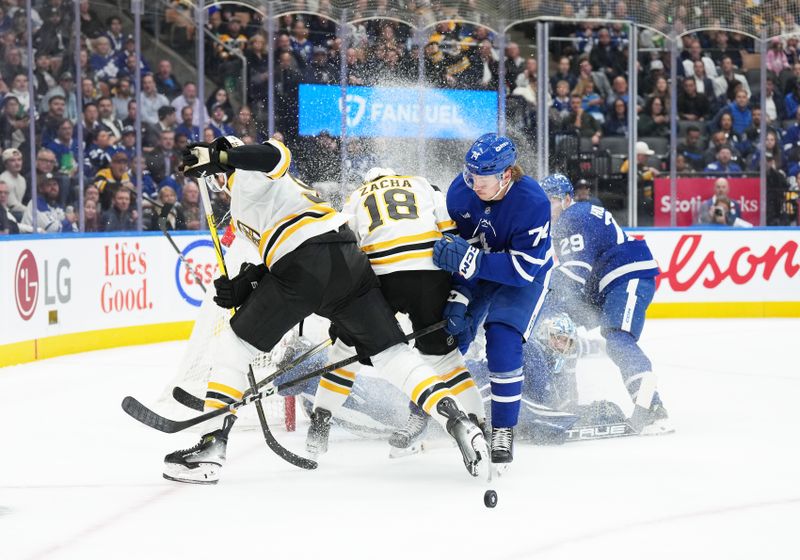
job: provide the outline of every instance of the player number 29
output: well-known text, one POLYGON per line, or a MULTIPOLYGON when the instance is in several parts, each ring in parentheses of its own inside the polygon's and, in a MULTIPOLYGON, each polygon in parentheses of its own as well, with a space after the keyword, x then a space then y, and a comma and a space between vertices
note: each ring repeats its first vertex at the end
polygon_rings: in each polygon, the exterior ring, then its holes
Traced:
POLYGON ((560 241, 560 251, 563 256, 572 252, 579 252, 583 250, 585 246, 583 236, 580 234, 575 234, 567 238, 562 238, 560 241))
POLYGON ((379 205, 380 201, 378 197, 377 193, 372 193, 364 200, 363 205, 367 210, 371 219, 369 227, 370 232, 384 224, 384 213, 392 220, 411 219, 418 219, 418 212, 414 193, 397 188, 383 191, 382 195, 384 211, 383 213, 379 205))

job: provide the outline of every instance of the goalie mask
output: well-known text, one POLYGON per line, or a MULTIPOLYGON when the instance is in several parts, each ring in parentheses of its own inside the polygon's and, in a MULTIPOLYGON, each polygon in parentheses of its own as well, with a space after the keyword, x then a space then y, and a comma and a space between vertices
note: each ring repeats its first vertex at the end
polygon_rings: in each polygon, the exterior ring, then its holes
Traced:
POLYGON ((569 316, 565 313, 557 313, 542 320, 537 327, 535 335, 536 341, 545 348, 557 355, 565 357, 572 355, 575 351, 577 342, 577 330, 576 326, 569 316))

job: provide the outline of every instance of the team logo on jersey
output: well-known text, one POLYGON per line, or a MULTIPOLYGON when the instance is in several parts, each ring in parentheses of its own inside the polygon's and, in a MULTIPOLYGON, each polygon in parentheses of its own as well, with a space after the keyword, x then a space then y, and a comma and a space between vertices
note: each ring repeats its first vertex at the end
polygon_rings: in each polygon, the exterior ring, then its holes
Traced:
POLYGON ((346 114, 346 122, 348 127, 355 127, 360 124, 365 114, 367 102, 364 97, 354 94, 347 93, 344 103, 339 99, 339 111, 346 114))
POLYGON ((491 222, 488 218, 482 218, 479 223, 478 228, 490 229, 495 237, 497 237, 497 234, 491 222))
POLYGON ((198 307, 202 304, 204 293, 203 287, 207 289, 211 286, 219 268, 216 258, 214 246, 211 240, 201 239, 188 244, 182 252, 186 264, 176 257, 175 276, 176 286, 181 297, 189 304, 198 307), (186 262, 192 269, 187 268, 186 262))

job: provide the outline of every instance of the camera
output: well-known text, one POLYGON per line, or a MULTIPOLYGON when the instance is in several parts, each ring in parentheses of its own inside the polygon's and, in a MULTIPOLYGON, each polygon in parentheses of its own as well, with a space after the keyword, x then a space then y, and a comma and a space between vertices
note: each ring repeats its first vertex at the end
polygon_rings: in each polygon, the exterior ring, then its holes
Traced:
POLYGON ((724 217, 725 213, 723 209, 721 208, 715 208, 714 211, 714 216, 719 217, 724 217))

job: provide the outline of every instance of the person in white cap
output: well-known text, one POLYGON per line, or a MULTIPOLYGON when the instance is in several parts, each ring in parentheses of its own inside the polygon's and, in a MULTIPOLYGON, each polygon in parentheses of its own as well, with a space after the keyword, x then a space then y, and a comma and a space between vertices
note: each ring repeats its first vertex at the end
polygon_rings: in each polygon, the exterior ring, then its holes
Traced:
MULTIPOLYGON (((638 225, 652 225, 653 209, 653 183, 655 178, 660 175, 660 171, 649 165, 649 158, 655 154, 655 153, 645 141, 637 141, 635 150, 637 158, 637 172, 638 198, 639 206, 638 210, 639 216, 638 221, 638 225)), ((626 158, 620 169, 621 173, 627 174, 629 170, 629 162, 626 158)))

